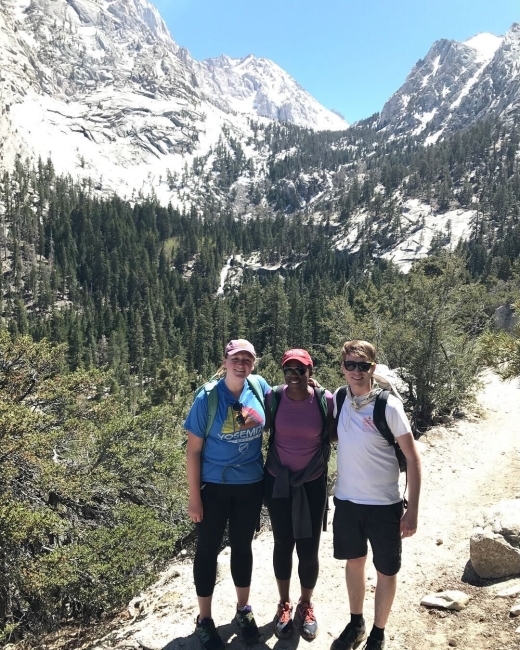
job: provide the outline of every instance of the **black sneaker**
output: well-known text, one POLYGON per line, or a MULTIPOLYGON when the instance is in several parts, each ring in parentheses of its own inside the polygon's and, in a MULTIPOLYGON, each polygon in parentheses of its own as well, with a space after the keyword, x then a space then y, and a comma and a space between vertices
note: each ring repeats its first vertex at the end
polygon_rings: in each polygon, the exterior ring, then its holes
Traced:
POLYGON ((225 646, 215 627, 214 622, 212 618, 205 618, 199 621, 197 616, 195 632, 201 643, 204 650, 223 650, 225 646))
POLYGON ((358 627, 354 627, 350 622, 345 628, 338 638, 334 640, 331 646, 331 650, 351 650, 357 648, 366 637, 366 630, 364 622, 358 627))
POLYGON ((363 650, 384 650, 385 646, 385 640, 376 640, 369 636, 367 640, 367 642, 363 648, 363 650))
POLYGON ((259 643, 259 631, 255 621, 251 606, 248 605, 241 609, 237 609, 235 619, 240 628, 242 639, 247 645, 253 645, 259 643))

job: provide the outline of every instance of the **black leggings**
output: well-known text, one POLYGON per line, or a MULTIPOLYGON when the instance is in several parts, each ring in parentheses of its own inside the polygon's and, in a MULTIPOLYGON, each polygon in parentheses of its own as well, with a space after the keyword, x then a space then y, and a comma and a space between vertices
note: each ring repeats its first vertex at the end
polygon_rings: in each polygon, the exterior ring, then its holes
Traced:
POLYGON ((231 574, 236 587, 250 587, 253 560, 251 545, 257 523, 259 519, 263 495, 263 481, 251 484, 228 484, 206 483, 201 492, 203 507, 203 521, 196 524, 198 536, 193 572, 197 596, 205 597, 212 596, 216 580, 217 558, 221 547, 226 525, 229 521, 229 537, 231 552, 231 574))
POLYGON ((293 536, 292 517, 292 498, 272 498, 274 477, 266 471, 265 478, 265 501, 269 512, 274 539, 273 563, 275 576, 278 580, 289 580, 292 572, 292 557, 295 544, 299 561, 298 570, 301 586, 306 589, 314 589, 317 581, 319 570, 319 564, 318 553, 327 495, 325 474, 304 484, 308 499, 311 514, 312 530, 312 537, 295 540, 293 536))

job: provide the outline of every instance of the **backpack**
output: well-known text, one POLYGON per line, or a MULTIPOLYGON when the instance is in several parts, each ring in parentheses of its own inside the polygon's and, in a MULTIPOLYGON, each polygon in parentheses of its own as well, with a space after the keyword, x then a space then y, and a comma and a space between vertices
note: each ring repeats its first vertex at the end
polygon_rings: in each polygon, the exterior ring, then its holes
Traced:
MULTIPOLYGON (((377 396, 374 403, 373 422, 380 433, 394 450, 399 466, 400 472, 406 472, 407 465, 405 456, 394 437, 387 423, 385 413, 387 403, 390 390, 383 389, 377 396)), ((346 397, 347 390, 347 386, 341 386, 336 393, 336 421, 338 421, 341 410, 346 397)))
MULTIPOLYGON (((201 386, 195 391, 194 399, 204 390, 207 396, 208 408, 208 413, 204 437, 204 441, 209 434, 217 413, 218 407, 218 394, 217 387, 218 379, 213 379, 213 378, 201 386)), ((255 375, 250 375, 246 380, 250 388, 261 405, 265 413, 265 401, 263 392, 259 382, 255 375)))
MULTIPOLYGON (((328 408, 325 390, 324 388, 315 386, 314 391, 319 406, 323 421, 323 426, 321 439, 324 462, 324 468, 325 484, 328 485, 328 463, 330 456, 331 446, 329 438, 329 433, 327 425, 328 413, 328 408)), ((281 399, 283 392, 284 385, 279 385, 272 388, 270 408, 267 414, 269 418, 269 428, 270 432, 268 442, 268 450, 274 441, 275 431, 275 421, 276 415, 281 399)), ((323 521, 323 531, 327 531, 327 523, 329 507, 329 501, 327 497, 323 521)))

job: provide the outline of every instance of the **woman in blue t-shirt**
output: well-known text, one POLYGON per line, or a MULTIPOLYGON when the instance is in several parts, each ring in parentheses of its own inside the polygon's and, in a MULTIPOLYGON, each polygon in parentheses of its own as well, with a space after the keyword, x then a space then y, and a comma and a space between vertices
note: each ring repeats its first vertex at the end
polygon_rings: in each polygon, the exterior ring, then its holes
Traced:
MULTIPOLYGON (((187 471, 189 487, 188 513, 192 521, 196 523, 198 536, 194 565, 194 577, 199 607, 195 630, 205 650, 221 650, 225 646, 215 627, 211 614, 212 596, 216 580, 217 560, 226 526, 229 522, 229 538, 231 550, 231 571, 237 594, 236 620, 240 628, 243 640, 248 644, 258 643, 259 632, 249 603, 249 597, 253 558, 251 544, 260 513, 263 495, 262 436, 265 424, 265 413, 263 403, 256 395, 249 376, 254 368, 256 353, 252 344, 244 339, 236 339, 227 343, 223 365, 224 375, 216 384, 218 403, 213 423, 207 435, 209 393, 203 389, 196 397, 184 424, 188 433, 187 454, 187 471)), ((264 379, 254 375, 256 390, 265 396, 270 388, 264 379)))

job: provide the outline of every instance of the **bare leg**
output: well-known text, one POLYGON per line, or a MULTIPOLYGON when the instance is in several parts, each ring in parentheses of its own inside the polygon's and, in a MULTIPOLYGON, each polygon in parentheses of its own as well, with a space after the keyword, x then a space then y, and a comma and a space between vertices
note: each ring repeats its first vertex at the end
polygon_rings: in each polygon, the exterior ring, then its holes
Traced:
POLYGON ((396 592, 397 579, 397 575, 389 576, 377 572, 377 582, 375 594, 375 609, 374 624, 380 628, 385 628, 389 616, 396 592))
POLYGON ((211 618, 212 596, 206 597, 198 597, 199 613, 199 620, 206 618, 211 618))
POLYGON ((237 595, 237 607, 242 608, 248 605, 250 592, 250 587, 235 587, 237 595))
POLYGON ((346 567, 346 581, 351 614, 362 614, 363 610, 365 594, 365 585, 366 581, 365 572, 366 556, 347 560, 346 567))
POLYGON ((307 589, 302 587, 301 590, 301 602, 306 602, 310 603, 312 598, 313 590, 314 589, 307 589))

